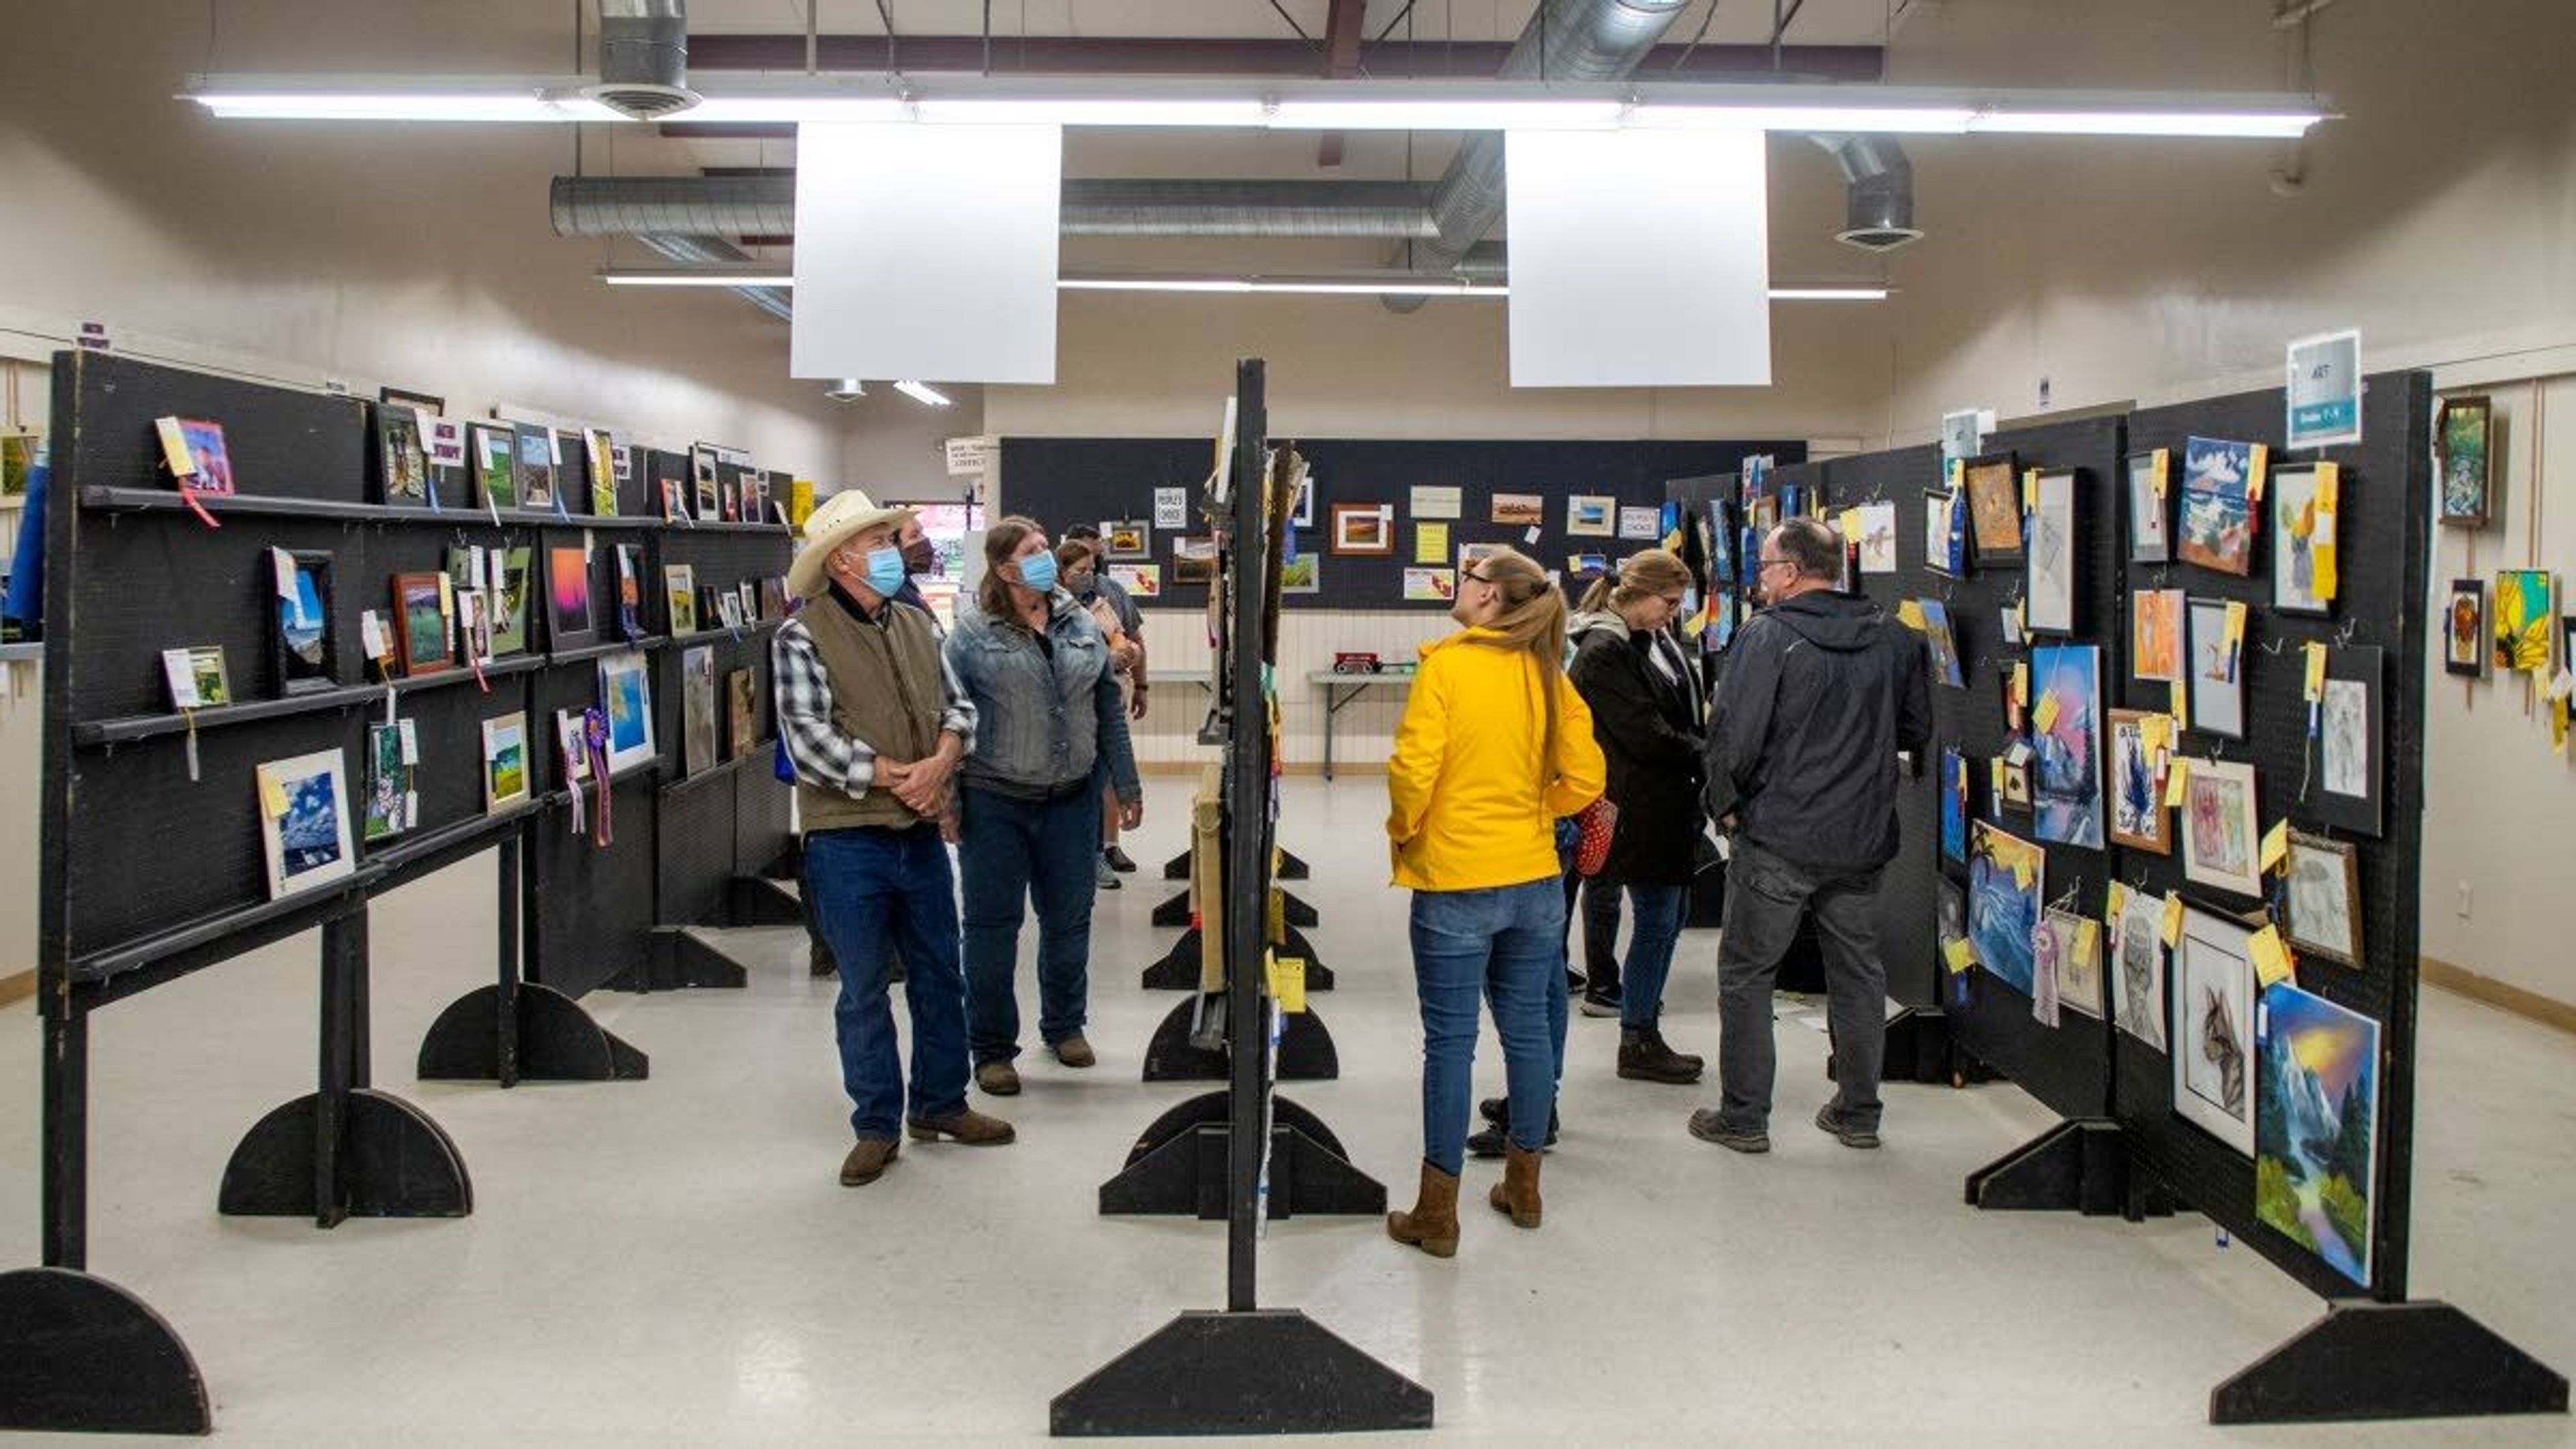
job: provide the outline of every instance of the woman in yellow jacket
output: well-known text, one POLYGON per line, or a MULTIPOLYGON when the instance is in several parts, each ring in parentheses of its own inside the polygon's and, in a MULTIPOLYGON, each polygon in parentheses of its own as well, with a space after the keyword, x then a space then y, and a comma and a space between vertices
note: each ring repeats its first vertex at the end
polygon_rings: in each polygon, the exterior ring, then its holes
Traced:
POLYGON ((1424 647, 1388 771, 1394 883, 1414 891, 1409 925, 1424 1029, 1423 1121, 1426 1145, 1416 1206, 1389 1216, 1389 1235, 1438 1257, 1454 1256, 1459 1232, 1456 1199, 1467 1134, 1479 991, 1490 1001, 1506 1059, 1509 1102, 1505 1177, 1489 1200, 1524 1229, 1540 1226, 1539 1156, 1554 1099, 1553 1060, 1545 1011, 1552 974, 1561 970, 1564 902, 1553 822, 1590 804, 1604 789, 1605 766, 1585 703, 1563 675, 1566 611, 1563 596, 1532 561, 1508 549, 1462 571, 1452 615, 1465 628, 1424 647))

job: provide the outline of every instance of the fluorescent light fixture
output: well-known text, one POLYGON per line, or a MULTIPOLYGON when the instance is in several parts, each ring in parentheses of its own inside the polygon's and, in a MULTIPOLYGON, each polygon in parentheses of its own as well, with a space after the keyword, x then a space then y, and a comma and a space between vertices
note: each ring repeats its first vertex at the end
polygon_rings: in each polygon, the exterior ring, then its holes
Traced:
POLYGON ((899 97, 874 95, 848 96, 821 95, 802 97, 765 96, 727 96, 702 99, 698 105, 669 119, 692 123, 752 124, 794 124, 809 121, 900 122, 912 119, 911 109, 899 97))
POLYGON ((933 124, 1051 124, 1080 127, 1167 127, 1225 129, 1258 128, 1265 124, 1268 107, 1259 97, 1190 99, 1186 98, 1049 98, 966 97, 947 99, 931 96, 901 105, 909 111, 909 118, 933 124))
POLYGON ((2106 110, 2087 112, 2053 111, 1988 111, 1971 116, 1965 128, 1969 133, 2204 138, 2296 139, 2324 117, 2316 113, 2204 113, 2181 111, 2134 111, 2106 110))
POLYGON ((897 391, 927 406, 943 408, 952 406, 952 399, 936 389, 918 381, 900 379, 893 384, 897 391))
POLYGON ((1553 98, 1511 99, 1462 97, 1454 99, 1380 99, 1356 98, 1341 100, 1280 100, 1267 118, 1269 128, 1287 130, 1380 130, 1499 131, 1517 129, 1615 129, 1631 108, 1617 99, 1553 98))
MULTIPOLYGON (((1509 296, 1509 285, 1392 272, 1384 276, 1274 277, 1169 276, 1145 274, 1085 274, 1060 277, 1058 290, 1246 295, 1318 295, 1495 298, 1509 296)), ((704 266, 664 268, 605 268, 596 273, 600 281, 614 286, 722 288, 753 286, 793 288, 793 273, 769 268, 704 266)), ((1883 285, 1774 286, 1768 294, 1773 301, 1884 301, 1890 293, 1883 285)), ((897 389, 932 407, 949 405, 936 389, 917 382, 897 382, 897 389)))
POLYGON ((793 285, 793 272, 773 267, 709 267, 603 268, 597 274, 599 280, 613 286, 663 287, 789 287, 793 285))
POLYGON ((1697 103, 1686 99, 1637 105, 1626 116, 1626 125, 1652 129, 1755 129, 1793 132, 1899 134, 1964 134, 1974 113, 1966 107, 1785 106, 1731 102, 1697 103))
POLYGON ((621 114, 581 93, 586 77, 336 76, 243 75, 222 77, 197 76, 183 96, 222 119, 353 120, 508 123, 604 123, 625 120, 621 114))
POLYGON ((1833 286, 1815 287, 1773 286, 1767 294, 1772 301, 1885 301, 1889 294, 1885 286, 1833 286))

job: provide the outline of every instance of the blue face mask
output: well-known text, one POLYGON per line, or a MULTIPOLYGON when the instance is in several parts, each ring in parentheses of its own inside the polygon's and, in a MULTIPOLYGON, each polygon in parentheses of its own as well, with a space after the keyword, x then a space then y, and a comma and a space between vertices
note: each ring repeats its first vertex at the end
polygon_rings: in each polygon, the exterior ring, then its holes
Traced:
POLYGON ((899 548, 888 546, 870 550, 867 556, 866 582, 873 591, 882 596, 891 596, 901 588, 906 578, 906 569, 903 554, 899 548))
POLYGON ((1051 553, 1041 552, 1020 559, 1017 564, 1021 583, 1028 588, 1043 593, 1053 591, 1058 581, 1058 562, 1051 553))

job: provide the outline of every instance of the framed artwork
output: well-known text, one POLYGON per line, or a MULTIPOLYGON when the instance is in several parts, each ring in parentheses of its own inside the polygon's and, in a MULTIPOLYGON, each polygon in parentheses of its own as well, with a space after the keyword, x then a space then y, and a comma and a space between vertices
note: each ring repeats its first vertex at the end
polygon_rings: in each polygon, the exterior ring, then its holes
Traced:
POLYGON ((336 652, 332 624, 332 555, 326 551, 274 551, 271 561, 288 576, 276 579, 262 577, 271 601, 273 647, 277 658, 281 694, 289 696, 329 689, 336 685, 336 652))
POLYGON ((2104 1016, 2104 984, 2098 926, 2089 932, 2085 928, 2096 924, 2072 911, 2050 909, 2044 913, 2042 930, 2034 945, 2042 957, 2037 968, 2052 971, 2058 1004, 2098 1020, 2104 1016))
POLYGON ((1406 567, 1403 572, 1403 596, 1406 601, 1435 602, 1453 602, 1456 595, 1455 573, 1452 569, 1443 567, 1406 567))
POLYGON ((211 420, 164 417, 156 419, 156 430, 163 452, 163 462, 177 486, 188 492, 229 495, 237 491, 229 460, 228 448, 222 424, 211 420))
POLYGON ((2098 645, 2040 646, 2033 651, 2033 706, 2031 741, 2034 753, 2035 831, 2043 841, 2096 850, 2104 848, 2103 774, 2098 645))
POLYGON ((755 675, 751 669, 736 669, 727 674, 727 695, 729 714, 727 759, 741 758, 759 744, 757 699, 755 675))
POLYGON ((1311 470, 1299 479, 1297 491, 1289 520, 1294 527, 1307 528, 1314 526, 1315 478, 1311 470))
POLYGON ((2121 910, 2111 925, 2112 938, 2114 1025, 2158 1052, 2167 1050, 2166 961, 2161 933, 2167 898, 2131 889, 2123 893, 2121 910))
POLYGON ((554 444, 550 430, 534 424, 520 423, 513 426, 516 454, 515 483, 521 506, 533 509, 551 509, 555 507, 554 484, 554 444))
POLYGON ((1489 515, 1491 523, 1519 528, 1544 525, 1544 499, 1539 495, 1496 493, 1491 497, 1489 515))
POLYGON ((2320 701, 2317 706, 2318 755, 2314 775, 2301 812, 2314 823, 2377 837, 2383 832, 2381 774, 2385 757, 2382 718, 2383 650, 2374 646, 2345 646, 2329 650, 2320 701))
POLYGON ((429 464, 417 413, 411 406, 380 403, 373 408, 376 422, 378 503, 399 506, 427 506, 430 501, 429 464))
POLYGON ((1809 512, 1807 490, 1800 484, 1783 480, 1777 486, 1779 517, 1783 520, 1804 516, 1809 512))
POLYGON ((664 565, 666 599, 668 614, 668 632, 675 636, 697 632, 700 626, 696 604, 696 590, 692 565, 664 565))
POLYGON ((1319 555, 1311 551, 1284 553, 1280 561, 1280 593, 1285 594, 1317 594, 1320 590, 1320 566, 1319 555))
POLYGON ((716 687, 712 646, 700 646, 683 650, 681 668, 683 699, 683 770, 691 777, 712 768, 718 762, 717 743, 716 687))
POLYGON ((1954 688, 1965 689, 1964 676, 1947 607, 1941 600, 1925 598, 1917 601, 1924 623, 1932 676, 1935 682, 1954 688))
POLYGON ((2173 842, 2168 811, 2164 805, 2156 763, 2144 740, 2147 712, 2115 708, 2108 713, 2108 750, 2110 797, 2109 838, 2114 845, 2170 856, 2173 842))
POLYGON ((660 481, 662 520, 667 523, 685 521, 689 517, 686 498, 686 490, 680 480, 667 478, 660 481))
POLYGON ((1154 563, 1118 563, 1110 566, 1109 577, 1137 600, 1148 600, 1158 598, 1163 594, 1163 576, 1162 565, 1154 563))
POLYGON ((1960 532, 1955 527, 1955 496, 1946 490, 1926 490, 1924 494, 1925 519, 1924 541, 1927 566, 1933 573, 1954 577, 1964 574, 1960 532))
POLYGON ((1734 521, 1736 509, 1732 503, 1717 501, 1709 504, 1709 515, 1703 527, 1710 580, 1721 585, 1740 582, 1737 552, 1739 528, 1734 521))
POLYGON ((2027 759, 2017 759, 2007 756, 2002 760, 2000 769, 2001 793, 1997 803, 1998 811, 2009 811, 2026 815, 2032 812, 2034 805, 2031 771, 2027 759))
POLYGON ((2168 500, 2170 485, 2170 453, 2163 448, 2127 454, 2124 465, 2129 524, 2129 560, 2138 563, 2164 563, 2171 558, 2168 500))
POLYGON ((2322 471, 2314 464, 2298 464, 2275 469, 2269 485, 2272 531, 2272 606, 2281 613, 2317 616, 2330 615, 2335 582, 2331 567, 2335 514, 2320 495, 2322 471))
POLYGON ((2359 967, 2364 950, 2357 848, 2356 844, 2291 831, 2286 864, 2284 937, 2303 952, 2346 966, 2359 967))
POLYGON ((2011 454, 1969 459, 1962 468, 1977 562, 1980 567, 2017 561, 2024 551, 2020 494, 2011 454))
POLYGON ((2266 458, 2264 445, 2194 437, 2187 439, 2181 509, 2179 552, 2182 561, 2237 576, 2250 575, 2254 518, 2250 502, 2253 480, 2262 475, 2266 458))
POLYGON ((1857 548, 1858 571, 1863 576, 1894 574, 1898 566, 1896 504, 1889 502, 1863 504, 1854 511, 1859 514, 1857 548))
POLYGON ((225 653, 222 646, 197 646, 165 650, 162 654, 164 672, 173 708, 183 710, 219 707, 233 702, 225 653))
POLYGON ((698 521, 721 521, 720 493, 715 462, 711 456, 693 450, 694 514, 698 521))
POLYGON ((2025 629, 2029 633, 2063 635, 2074 633, 2077 556, 2076 476, 2071 470, 2039 473, 2026 543, 2027 587, 2025 598, 2025 629))
POLYGON ((470 452, 478 497, 475 501, 488 508, 514 508, 518 506, 514 433, 510 424, 475 422, 469 426, 470 452))
POLYGON ((2547 676, 2551 666, 2555 629, 2554 576, 2546 571, 2512 570, 2498 572, 2494 583, 2491 617, 2494 665, 2498 672, 2525 672, 2541 678, 2547 676))
POLYGON ((1388 556, 1394 552, 1393 511, 1392 505, 1365 503, 1337 503, 1330 506, 1330 551, 1337 556, 1388 556))
POLYGON ((548 549, 549 650, 558 653, 592 644, 598 640, 597 622, 592 607, 590 568, 585 550, 580 547, 556 547, 548 549))
POLYGON ((370 844, 397 836, 417 824, 418 806, 411 762, 417 755, 415 724, 407 718, 394 724, 371 724, 368 728, 367 766, 364 813, 361 831, 361 841, 370 844))
POLYGON ((2254 1149, 2256 1216, 2362 1288, 2372 1282, 2380 1024, 2285 981, 2264 990, 2262 1001, 2267 1030, 2262 1042, 2254 1149))
POLYGON ((2486 585, 2481 579, 2461 579, 2452 581, 2445 618, 2445 669, 2450 674, 2472 678, 2483 677, 2489 651, 2486 626, 2486 585))
POLYGON ((2243 681, 2237 666, 2242 650, 2231 650, 2226 639, 2227 601, 2194 597, 2187 601, 2187 634, 2191 664, 2189 699, 2192 729, 2241 740, 2245 733, 2243 681))
POLYGON ((2171 1015, 2168 1026, 2176 1114, 2250 1158, 2255 1146, 2251 1052, 2257 978, 2249 950, 2252 931, 2243 923, 2187 903, 2172 968, 2171 1015))
POLYGON ((1212 536, 1187 536, 1174 538, 1171 582, 1176 586, 1209 586, 1215 582, 1218 552, 1216 541, 1212 536))
POLYGON ((1567 502, 1567 534, 1575 536, 1615 537, 1615 517, 1617 506, 1615 498, 1607 495, 1570 495, 1567 502))
POLYGON ((610 768, 612 772, 651 761, 657 755, 647 655, 637 650, 604 657, 598 664, 599 691, 607 721, 610 768))
POLYGON ((256 765, 255 776, 269 897, 273 900, 350 877, 355 871, 355 855, 347 812, 346 768, 342 750, 332 749, 256 765))
POLYGON ((397 573, 392 581, 394 615, 400 668, 406 678, 436 673, 455 666, 446 596, 441 584, 446 576, 436 573, 397 573))
POLYGON ((758 596, 754 581, 745 579, 738 582, 734 590, 736 601, 736 624, 747 625, 757 621, 758 613, 758 596))
POLYGON ((2134 677, 2141 680, 2164 682, 2181 681, 2185 676, 2186 595, 2179 589, 2136 590, 2131 594, 2132 656, 2134 677))
POLYGON ((1983 821, 1972 824, 1967 888, 1968 930, 1978 961, 2001 981, 2026 996, 2033 994, 2035 975, 2034 934, 2040 923, 2045 867, 2042 849, 1983 821))
POLYGON ((643 553, 641 545, 621 544, 612 548, 617 596, 617 620, 620 633, 630 641, 640 639, 644 632, 641 613, 643 553))
POLYGON ((2438 481, 2438 522, 2446 526, 2483 527, 2491 514, 2491 471, 2492 403, 2488 396, 2474 395, 2443 399, 2436 422, 2438 481))
POLYGON ((437 415, 445 412, 446 404, 443 398, 386 385, 379 388, 379 399, 381 403, 405 406, 437 415))
POLYGON ((2262 891, 2258 852, 2260 836, 2255 768, 2250 764, 2197 759, 2190 761, 2184 791, 2182 830, 2186 879, 2244 896, 2259 897, 2262 891))
POLYGON ((719 521, 730 523, 741 521, 740 496, 740 480, 735 477, 724 475, 720 471, 718 481, 718 497, 719 521))
POLYGON ((531 548, 520 546, 500 550, 500 590, 492 606, 491 622, 492 650, 495 656, 523 653, 528 649, 530 640, 530 611, 533 581, 531 548))
POLYGON ((1966 760, 1959 750, 1944 746, 1939 757, 1941 852, 1946 861, 1964 866, 1967 859, 1967 838, 1970 809, 1969 784, 1966 760))
MULTIPOLYGON (((758 617, 763 620, 783 619, 787 615, 785 582, 782 577, 770 576, 757 581, 759 610, 758 617)), ((1155 592, 1160 593, 1157 585, 1155 592)))
POLYGON ((532 793, 531 763, 525 714, 517 713, 484 720, 481 725, 482 757, 487 815, 528 803, 532 793))
POLYGON ((1151 525, 1146 519, 1107 520, 1100 525, 1104 557, 1114 560, 1138 560, 1151 558, 1151 525))
POLYGON ((2020 609, 2016 607, 1999 608, 1999 637, 2006 646, 2012 648, 2023 648, 2026 641, 2022 630, 2020 609))
POLYGON ((478 667, 492 662, 492 630, 486 592, 480 589, 465 588, 455 590, 453 596, 459 641, 459 654, 465 662, 478 667))
POLYGON ((615 516, 617 512, 617 482, 614 466, 614 450, 610 435, 605 429, 588 429, 582 433, 589 484, 590 512, 596 516, 615 516))
POLYGON ((731 588, 712 585, 701 585, 699 614, 702 622, 711 628, 718 627, 729 630, 738 630, 741 623, 739 616, 739 596, 731 588))
POLYGON ((1959 883, 1946 876, 1936 878, 1936 943, 1945 955, 1951 943, 1969 939, 1966 921, 1966 895, 1959 883))

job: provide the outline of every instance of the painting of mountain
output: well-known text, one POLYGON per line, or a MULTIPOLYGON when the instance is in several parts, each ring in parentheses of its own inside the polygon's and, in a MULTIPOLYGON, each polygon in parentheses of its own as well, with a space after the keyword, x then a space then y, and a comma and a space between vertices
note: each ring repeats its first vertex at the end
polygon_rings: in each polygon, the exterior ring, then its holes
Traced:
POLYGON ((2376 1144, 2379 1024, 2286 982, 2267 989, 2263 997, 2267 1029, 2259 1047, 2256 1137, 2256 1203, 2258 1217, 2362 1288, 2370 1286, 2376 1144))

